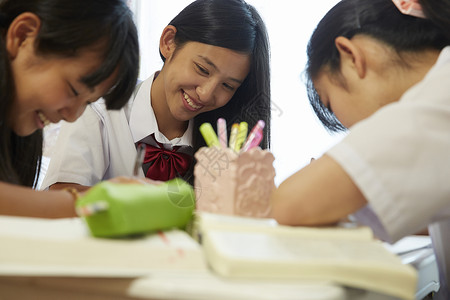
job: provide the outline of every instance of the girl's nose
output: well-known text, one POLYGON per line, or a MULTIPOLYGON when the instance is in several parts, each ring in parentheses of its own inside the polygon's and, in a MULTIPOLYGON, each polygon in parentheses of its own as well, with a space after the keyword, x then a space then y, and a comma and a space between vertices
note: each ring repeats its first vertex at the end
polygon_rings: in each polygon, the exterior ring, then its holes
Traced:
POLYGON ((216 83, 212 80, 207 80, 197 87, 196 91, 199 97, 199 101, 203 104, 212 102, 214 99, 214 94, 216 87, 216 83))
POLYGON ((64 120, 68 122, 73 122, 75 121, 81 116, 85 109, 87 105, 87 101, 84 100, 80 101, 74 101, 71 105, 67 106, 61 110, 61 114, 64 120))

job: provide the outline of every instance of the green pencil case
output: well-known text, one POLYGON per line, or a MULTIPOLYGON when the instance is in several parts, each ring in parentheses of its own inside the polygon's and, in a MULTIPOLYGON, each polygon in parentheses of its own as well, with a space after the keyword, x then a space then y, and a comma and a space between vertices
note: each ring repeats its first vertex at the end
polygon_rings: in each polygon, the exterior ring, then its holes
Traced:
POLYGON ((92 235, 96 237, 119 237, 146 233, 159 230, 185 227, 192 217, 195 206, 195 197, 192 186, 178 178, 156 185, 146 184, 124 184, 105 181, 94 186, 75 202, 78 215, 84 218, 92 235))

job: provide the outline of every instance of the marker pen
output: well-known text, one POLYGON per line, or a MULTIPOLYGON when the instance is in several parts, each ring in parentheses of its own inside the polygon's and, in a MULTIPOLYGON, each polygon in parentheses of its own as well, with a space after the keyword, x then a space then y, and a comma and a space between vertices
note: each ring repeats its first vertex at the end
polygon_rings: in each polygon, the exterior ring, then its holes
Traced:
POLYGON ((227 133, 226 120, 223 118, 219 118, 217 121, 217 135, 219 139, 220 144, 222 148, 227 148, 227 133))
POLYGON ((133 170, 133 175, 134 177, 138 177, 139 175, 139 171, 142 167, 143 161, 145 156, 146 148, 146 144, 144 143, 140 143, 137 148, 137 153, 136 155, 135 162, 133 170))
POLYGON ((259 120, 255 126, 254 126, 249 135, 247 139, 242 147, 241 152, 247 151, 259 145, 263 137, 263 130, 265 126, 265 122, 263 120, 259 120))
POLYGON ((231 128, 230 136, 229 141, 228 147, 234 150, 235 149, 237 137, 239 129, 239 124, 235 123, 234 123, 231 128))
POLYGON ((248 123, 246 122, 241 122, 239 125, 239 130, 237 135, 236 142, 234 150, 237 152, 240 150, 247 136, 248 130, 248 123))
POLYGON ((106 211, 110 208, 108 202, 101 200, 94 202, 81 206, 76 207, 76 211, 77 215, 81 217, 92 216, 92 215, 106 211))
POLYGON ((215 146, 220 147, 220 144, 217 136, 211 124, 207 122, 205 123, 203 123, 199 128, 200 131, 208 147, 215 146))

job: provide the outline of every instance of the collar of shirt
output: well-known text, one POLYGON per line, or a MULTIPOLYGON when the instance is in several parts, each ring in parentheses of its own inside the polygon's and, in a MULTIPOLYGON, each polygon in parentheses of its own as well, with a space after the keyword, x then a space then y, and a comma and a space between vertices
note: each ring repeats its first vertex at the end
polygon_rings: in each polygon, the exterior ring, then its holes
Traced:
POLYGON ((151 103, 151 88, 155 74, 153 75, 141 83, 136 94, 130 109, 126 112, 131 132, 135 143, 143 139, 152 134, 154 134, 156 140, 163 144, 172 144, 173 146, 182 145, 187 145, 192 146, 192 142, 193 120, 190 120, 186 132, 180 137, 169 140, 160 132, 158 126, 154 112, 149 102, 151 103))
POLYGON ((448 66, 450 62, 450 46, 445 46, 441 51, 438 57, 436 62, 428 72, 425 76, 424 79, 419 82, 419 84, 422 82, 427 80, 429 76, 434 76, 434 72, 442 68, 447 68, 448 70, 448 66))
POLYGON ((439 56, 435 65, 438 66, 440 66, 448 63, 450 59, 450 46, 445 46, 447 47, 443 48, 439 56))

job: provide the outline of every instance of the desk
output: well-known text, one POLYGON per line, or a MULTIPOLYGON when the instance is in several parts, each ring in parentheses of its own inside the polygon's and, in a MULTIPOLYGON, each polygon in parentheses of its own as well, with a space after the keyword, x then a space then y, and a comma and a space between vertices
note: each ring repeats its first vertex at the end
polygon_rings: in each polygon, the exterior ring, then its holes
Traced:
POLYGON ((215 276, 207 267, 201 246, 183 231, 176 230, 129 240, 99 239, 92 238, 87 231, 81 219, 75 218, 71 219, 51 220, 0 216, 0 294, 0 299, 62 299, 66 300, 79 299, 193 299, 197 300, 202 299, 259 299, 278 300, 282 294, 286 295, 283 299, 308 300, 345 300, 344 289, 329 282, 291 282, 228 280, 215 276))
POLYGON ((423 299, 432 292, 436 292, 440 289, 439 278, 439 273, 437 265, 437 261, 433 251, 431 240, 430 236, 409 236, 402 239, 393 245, 386 245, 387 248, 394 253, 400 256, 404 264, 412 264, 418 272, 418 277, 416 299, 423 299))
POLYGON ((114 300, 137 299, 127 295, 127 291, 135 279, 126 278, 122 279, 118 278, 80 278, 58 277, 37 277, 19 276, 15 277, 3 276, 0 279, 0 299, 4 300, 15 299, 53 300, 58 300, 62 299, 67 300, 114 300))
POLYGON ((185 277, 185 274, 167 274, 157 276, 132 279, 122 278, 80 278, 58 277, 30 277, 26 276, 16 277, 0 277, 0 286, 1 294, 0 299, 29 299, 46 300, 59 299, 70 300, 81 299, 92 300, 153 299, 186 299, 207 300, 234 299, 238 300, 259 299, 328 300, 342 300, 347 299, 344 289, 329 283, 307 282, 294 284, 267 282, 228 282, 208 274, 194 274, 190 277, 185 277))
MULTIPOLYGON (((97 245, 97 240, 91 241, 79 220, 35 220, 5 217, 0 217, 0 237, 4 242, 0 251, 0 299, 44 299, 48 300, 57 299, 71 300, 76 299, 114 300, 118 299, 199 299, 218 300, 222 299, 295 300, 392 300, 391 297, 354 289, 348 289, 330 282, 306 281, 242 280, 221 278, 212 273, 203 262, 200 246, 177 235, 176 239, 184 248, 192 250, 187 263, 181 261, 172 268, 143 273, 143 266, 127 266, 128 261, 122 261, 113 268, 107 270, 95 268, 90 264, 80 271, 75 263, 68 265, 64 258, 69 256, 60 255, 56 261, 64 260, 65 264, 45 268, 37 262, 44 258, 55 262, 55 257, 37 255, 40 239, 45 237, 50 243, 67 239, 67 235, 71 235, 71 239, 79 239, 84 248, 72 249, 75 244, 63 242, 56 244, 60 250, 53 256, 57 256, 69 248, 76 253, 91 253, 87 249, 94 246, 105 254, 106 249, 112 250, 111 245, 97 245), (12 247, 13 238, 27 237, 27 240, 20 240, 21 249, 12 247), (24 256, 28 258, 35 256, 34 266, 23 261, 24 256), (18 255, 8 255, 8 249, 18 255), (11 257, 15 263, 11 266, 11 257)), ((432 271, 435 264, 432 253, 428 252, 426 267, 432 271)), ((156 247, 165 247, 163 243, 157 236, 147 242, 156 247)), ((132 249, 142 251, 145 246, 139 243, 132 247, 126 247, 127 252, 132 249)), ((176 245, 172 244, 166 252, 175 246, 171 255, 177 252, 176 245)), ((424 286, 429 282, 426 274, 422 279, 424 286)), ((124 257, 131 257, 130 253, 123 253, 124 257)), ((167 258, 173 261, 174 256, 167 255, 167 258)), ((158 264, 148 264, 152 267, 162 266, 158 264)), ((418 266, 422 266, 426 260, 422 260, 418 266)), ((123 249, 116 245, 114 249, 123 249)), ((422 275, 419 269, 419 280, 422 275)), ((185 251, 184 255, 190 253, 185 251)))
POLYGON ((282 299, 309 300, 392 300, 395 298, 353 289, 347 289, 326 283, 305 283, 295 286, 284 283, 273 284, 267 283, 260 284, 252 283, 224 283, 219 287, 218 283, 208 286, 210 279, 205 282, 198 276, 181 284, 175 275, 175 281, 165 277, 157 278, 139 278, 135 279, 119 278, 79 278, 57 277, 0 277, 0 299, 65 300, 128 300, 143 299, 164 300, 168 299, 215 300, 248 300, 252 299, 265 300, 271 299, 276 300, 282 299))

